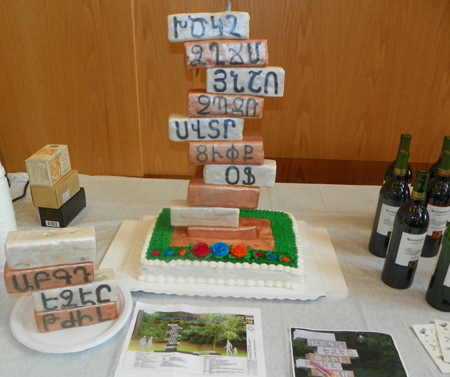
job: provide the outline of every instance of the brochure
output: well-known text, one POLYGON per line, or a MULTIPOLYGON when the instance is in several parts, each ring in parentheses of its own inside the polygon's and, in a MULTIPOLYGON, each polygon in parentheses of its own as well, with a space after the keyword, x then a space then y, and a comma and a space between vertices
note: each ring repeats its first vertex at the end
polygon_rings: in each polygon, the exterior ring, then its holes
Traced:
POLYGON ((201 307, 186 305, 156 305, 137 302, 131 323, 114 377, 186 377, 207 376, 236 377, 247 376, 266 377, 265 371, 261 316, 260 309, 228 307, 201 307))
POLYGON ((292 358, 293 376, 298 377, 308 376, 345 377, 355 377, 359 376, 374 377, 386 376, 395 377, 404 377, 408 376, 392 337, 387 334, 372 332, 342 331, 324 331, 290 327, 290 339, 292 358))

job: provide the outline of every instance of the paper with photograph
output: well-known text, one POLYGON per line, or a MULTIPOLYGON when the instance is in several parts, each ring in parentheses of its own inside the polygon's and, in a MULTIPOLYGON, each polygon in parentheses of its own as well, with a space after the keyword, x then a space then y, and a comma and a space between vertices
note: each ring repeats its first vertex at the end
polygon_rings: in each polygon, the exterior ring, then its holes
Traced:
POLYGON ((234 377, 247 376, 266 377, 263 348, 261 318, 260 309, 225 307, 201 307, 186 305, 156 305, 137 302, 131 324, 114 377, 182 377, 209 376, 234 377))
POLYGON ((293 376, 298 377, 314 376, 325 377, 355 377, 359 376, 376 377, 384 376, 397 377, 408 377, 392 337, 387 334, 372 332, 316 330, 290 327, 290 336, 293 376))

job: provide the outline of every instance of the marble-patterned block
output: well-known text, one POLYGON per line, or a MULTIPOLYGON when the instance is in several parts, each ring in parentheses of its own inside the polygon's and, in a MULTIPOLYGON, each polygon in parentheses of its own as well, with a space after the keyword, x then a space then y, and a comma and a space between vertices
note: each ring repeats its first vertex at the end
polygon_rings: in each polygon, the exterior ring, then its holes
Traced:
POLYGON ((73 308, 55 311, 43 312, 35 312, 34 315, 38 332, 43 333, 71 328, 91 325, 107 321, 112 320, 118 317, 117 305, 116 301, 103 304, 77 308, 73 308))
POLYGON ((86 227, 76 227, 52 229, 45 229, 22 231, 13 231, 8 234, 5 244, 5 249, 6 261, 10 269, 14 270, 44 267, 57 265, 72 264, 86 262, 94 262, 96 259, 96 250, 95 229, 91 226, 86 227))
POLYGON ((167 19, 168 27, 168 38, 170 42, 175 42, 198 41, 216 39, 249 39, 249 27, 250 17, 248 13, 244 12, 237 12, 225 11, 227 12, 207 13, 186 13, 169 15, 167 19))
POLYGON ((200 117, 194 118, 184 114, 171 114, 169 117, 169 139, 176 142, 197 141, 205 141, 234 140, 232 141, 242 140, 243 136, 244 120, 243 118, 230 118, 226 117, 212 118, 208 118, 200 117))
POLYGON ((228 68, 216 67, 207 69, 207 93, 224 94, 248 95, 268 97, 282 97, 284 93, 285 72, 283 68, 277 67, 247 68, 228 68))
POLYGON ((189 143, 188 158, 189 163, 193 165, 222 164, 231 165, 229 164, 246 165, 262 165, 264 162, 264 153, 263 138, 260 136, 246 136, 240 141, 212 141, 208 142, 198 141, 189 143))
POLYGON ((258 207, 260 194, 260 187, 231 186, 229 185, 213 185, 205 184, 202 178, 194 178, 190 180, 188 187, 188 194, 187 201, 190 206, 207 207, 225 207, 236 208, 255 209, 258 207))
POLYGON ((208 93, 202 90, 194 89, 188 91, 188 116, 197 117, 205 116, 206 117, 231 117, 254 118, 261 118, 263 114, 264 101, 264 97, 258 96, 241 95, 219 94, 214 94, 208 93))
POLYGON ((94 282, 81 285, 58 288, 37 292, 32 292, 32 296, 35 312, 59 310, 71 308, 75 307, 90 306, 96 305, 112 301, 117 301, 118 294, 117 284, 115 274, 113 269, 103 269, 94 271, 94 282))
POLYGON ((206 184, 217 185, 225 185, 257 187, 273 187, 276 179, 276 161, 265 159, 263 165, 205 165, 203 172, 204 181, 206 184))
POLYGON ((189 206, 187 200, 173 200, 170 205, 171 221, 171 226, 210 226, 233 227, 237 227, 239 224, 239 208, 208 207, 193 207, 189 206))
POLYGON ((262 67, 268 65, 268 53, 267 40, 263 39, 254 39, 245 41, 233 40, 221 40, 213 41, 209 40, 205 41, 184 42, 185 56, 185 63, 186 67, 191 69, 196 68, 227 67, 262 67))

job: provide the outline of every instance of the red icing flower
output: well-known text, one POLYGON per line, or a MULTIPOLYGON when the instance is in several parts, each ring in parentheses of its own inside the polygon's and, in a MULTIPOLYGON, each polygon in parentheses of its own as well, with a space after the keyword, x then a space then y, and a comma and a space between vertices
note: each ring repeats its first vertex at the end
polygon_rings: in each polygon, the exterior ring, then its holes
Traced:
POLYGON ((185 256, 187 254, 187 250, 182 250, 180 251, 179 252, 180 257, 181 256, 185 256))
POLYGON ((193 254, 199 258, 203 258, 209 254, 210 254, 211 250, 207 244, 203 242, 199 242, 192 250, 193 254))
POLYGON ((265 255, 262 253, 256 253, 256 256, 259 258, 263 257, 265 255))
POLYGON ((291 261, 288 257, 283 257, 282 260, 283 262, 288 263, 291 261))
POLYGON ((242 245, 237 245, 233 246, 230 252, 231 254, 240 259, 241 258, 245 257, 245 256, 248 252, 248 250, 246 246, 242 245))
POLYGON ((160 251, 154 251, 152 254, 152 256, 156 256, 156 257, 160 256, 160 251))

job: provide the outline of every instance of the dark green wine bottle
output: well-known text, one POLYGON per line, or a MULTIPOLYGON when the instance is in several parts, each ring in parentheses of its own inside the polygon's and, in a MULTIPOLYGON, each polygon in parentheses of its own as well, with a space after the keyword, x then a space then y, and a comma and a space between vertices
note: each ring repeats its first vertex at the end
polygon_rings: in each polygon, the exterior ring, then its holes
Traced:
POLYGON ((380 190, 373 226, 369 242, 369 251, 376 256, 383 258, 385 257, 390 234, 392 230, 395 216, 398 210, 410 196, 410 191, 407 179, 407 169, 409 152, 404 151, 400 151, 397 157, 394 170, 394 176, 388 181, 384 183, 380 190))
POLYGON ((406 289, 410 287, 413 281, 419 258, 421 254, 424 243, 429 222, 429 217, 425 202, 426 200, 426 192, 429 176, 428 172, 421 170, 418 174, 410 199, 399 209, 395 217, 393 229, 389 243, 385 261, 381 276, 384 283, 393 288, 402 289, 406 289))
POLYGON ((445 136, 443 142, 441 152, 439 157, 437 161, 433 164, 432 165, 429 170, 430 174, 430 181, 435 178, 436 178, 438 169, 442 158, 445 152, 450 152, 450 136, 445 136))
POLYGON ((433 307, 441 311, 450 312, 450 275, 449 271, 450 259, 450 227, 448 227, 444 233, 438 259, 436 265, 435 270, 431 278, 426 294, 426 302, 433 307))
POLYGON ((424 257, 433 257, 437 255, 442 235, 446 228, 448 219, 450 214, 450 152, 446 151, 443 155, 437 172, 437 176, 434 180, 430 181, 427 190, 427 197, 426 201, 427 205, 427 209, 430 217, 428 230, 421 256, 424 257))
MULTIPOLYGON (((411 135, 409 134, 402 134, 400 139, 400 143, 398 151, 399 152, 401 151, 410 152, 411 135)), ((387 168, 385 172, 384 181, 385 183, 393 177, 394 173, 395 164, 396 160, 394 160, 387 168)), ((408 186, 412 181, 413 173, 411 167, 408 162, 406 176, 407 174, 407 180, 408 186)))

